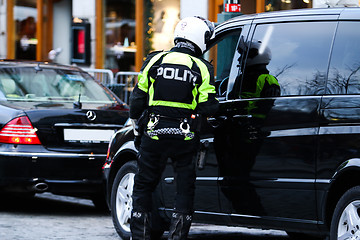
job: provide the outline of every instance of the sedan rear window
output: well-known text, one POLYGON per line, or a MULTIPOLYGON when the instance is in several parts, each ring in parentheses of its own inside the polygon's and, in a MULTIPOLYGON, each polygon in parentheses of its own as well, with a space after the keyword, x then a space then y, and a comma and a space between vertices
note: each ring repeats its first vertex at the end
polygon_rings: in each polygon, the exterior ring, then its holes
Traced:
POLYGON ((89 103, 113 103, 114 101, 111 95, 107 93, 105 88, 101 87, 90 75, 84 72, 77 71, 66 69, 54 69, 46 68, 38 69, 30 67, 8 67, 4 68, 0 68, 0 100, 23 101, 29 102, 27 101, 45 102, 43 101, 70 102, 79 101, 89 103))

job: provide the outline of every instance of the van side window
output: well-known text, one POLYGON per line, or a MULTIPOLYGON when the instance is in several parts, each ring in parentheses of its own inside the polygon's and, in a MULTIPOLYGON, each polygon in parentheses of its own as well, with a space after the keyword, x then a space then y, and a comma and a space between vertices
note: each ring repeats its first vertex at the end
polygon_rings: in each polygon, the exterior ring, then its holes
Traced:
POLYGON ((325 80, 330 49, 336 25, 336 22, 295 22, 289 23, 261 24, 257 25, 252 39, 249 43, 248 51, 241 90, 241 98, 271 97, 278 96, 319 95, 324 93, 325 80))
POLYGON ((209 52, 208 54, 214 66, 215 81, 217 94, 217 97, 221 97, 225 96, 227 90, 227 86, 234 55, 238 41, 240 33, 241 33, 241 29, 237 29, 226 33, 220 37, 220 40, 216 44, 209 52))
POLYGON ((360 27, 360 22, 340 22, 337 32, 336 37, 334 44, 329 71, 327 89, 326 94, 360 94, 360 32, 356 30, 360 27))

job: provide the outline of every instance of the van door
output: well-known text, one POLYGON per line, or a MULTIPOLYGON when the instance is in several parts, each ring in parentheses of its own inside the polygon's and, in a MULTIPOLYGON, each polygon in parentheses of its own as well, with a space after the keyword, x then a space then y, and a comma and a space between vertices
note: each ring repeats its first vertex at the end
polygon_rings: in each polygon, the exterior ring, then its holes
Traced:
MULTIPOLYGON (((317 185, 319 192, 319 204, 324 203, 329 190, 330 182, 337 184, 337 181, 330 181, 335 178, 342 175, 344 169, 357 169, 353 166, 359 167, 359 163, 360 151, 359 147, 360 135, 360 83, 360 32, 356 30, 360 27, 358 11, 356 11, 352 18, 357 17, 357 21, 346 18, 339 22, 335 40, 329 69, 327 89, 323 101, 321 108, 321 114, 322 118, 319 135, 319 148, 318 169, 317 173, 319 180, 317 185)), ((344 176, 350 177, 352 183, 355 180, 349 171, 344 176)), ((345 187, 349 186, 342 179, 340 185, 345 187)), ((343 12, 350 13, 354 10, 350 9, 343 12)), ((328 196, 331 199, 335 195, 328 196)), ((339 191, 333 192, 337 195, 339 191)))
POLYGON ((263 23, 259 20, 253 27, 252 39, 238 46, 238 51, 247 51, 247 58, 243 69, 239 70, 238 80, 242 80, 240 88, 236 90, 236 83, 229 100, 223 102, 217 118, 226 120, 216 129, 214 143, 220 170, 220 186, 221 192, 227 199, 228 203, 226 211, 230 214, 234 222, 257 225, 260 220, 263 227, 266 222, 267 226, 279 227, 279 220, 285 223, 301 221, 303 224, 315 227, 317 218, 316 209, 315 179, 317 135, 319 128, 319 107, 324 88, 330 49, 336 25, 336 22, 315 21, 311 22, 295 22, 263 23))
MULTIPOLYGON (((214 143, 214 128, 203 119, 200 137, 201 139, 201 144, 199 156, 204 156, 204 165, 200 168, 198 168, 195 186, 195 195, 194 206, 195 214, 194 218, 197 220, 216 222, 223 223, 228 219, 227 215, 221 214, 220 202, 218 192, 219 167, 213 145, 214 143)), ((221 52, 221 57, 216 60, 222 64, 215 64, 215 71, 217 74, 215 84, 224 91, 219 90, 217 95, 220 99, 224 97, 232 63, 235 50, 240 34, 243 30, 241 24, 229 30, 223 30, 215 37, 213 44, 215 45, 211 50, 215 52, 221 52)), ((163 174, 163 180, 161 184, 165 208, 169 210, 173 209, 173 204, 176 192, 175 178, 172 166, 170 159, 163 174)), ((211 58, 210 62, 216 62, 215 59, 211 58)), ((215 55, 210 53, 210 57, 215 55)))

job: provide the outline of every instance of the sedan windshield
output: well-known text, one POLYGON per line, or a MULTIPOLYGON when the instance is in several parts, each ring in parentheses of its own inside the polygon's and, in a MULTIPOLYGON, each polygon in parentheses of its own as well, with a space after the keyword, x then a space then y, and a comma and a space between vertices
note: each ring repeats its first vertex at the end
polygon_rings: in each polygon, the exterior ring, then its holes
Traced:
POLYGON ((113 97, 88 74, 83 72, 66 69, 45 68, 39 69, 28 67, 7 67, 5 68, 0 68, 0 100, 23 101, 45 101, 70 102, 79 101, 89 103, 114 103, 113 97))

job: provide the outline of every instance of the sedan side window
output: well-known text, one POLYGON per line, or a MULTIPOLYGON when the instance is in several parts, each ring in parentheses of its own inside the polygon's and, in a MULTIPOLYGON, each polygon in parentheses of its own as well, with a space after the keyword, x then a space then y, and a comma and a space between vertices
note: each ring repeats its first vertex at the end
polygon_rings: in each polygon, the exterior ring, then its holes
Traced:
POLYGON ((328 59, 331 45, 336 26, 336 22, 297 22, 291 23, 261 24, 257 25, 251 42, 247 42, 249 46, 240 97, 245 98, 249 98, 283 96, 315 95, 320 95, 324 93, 325 80, 326 76, 328 59))

